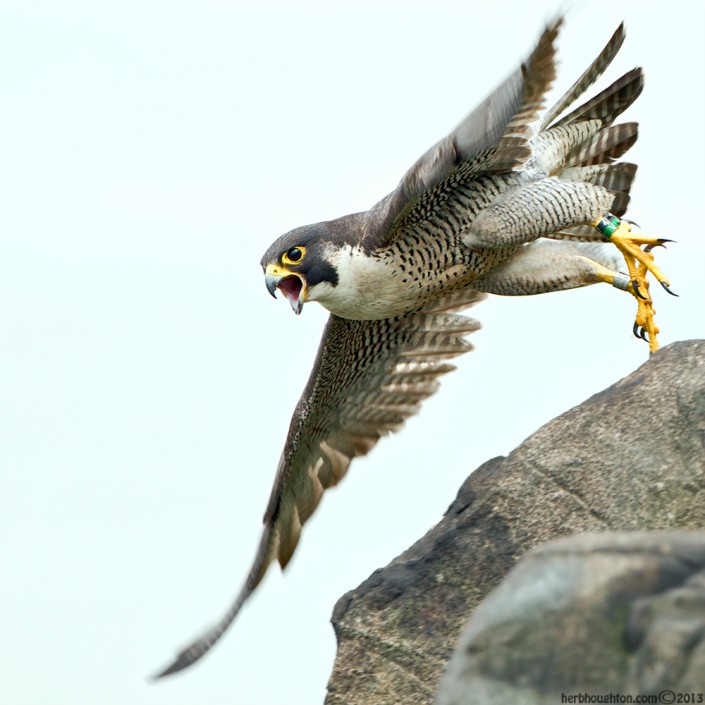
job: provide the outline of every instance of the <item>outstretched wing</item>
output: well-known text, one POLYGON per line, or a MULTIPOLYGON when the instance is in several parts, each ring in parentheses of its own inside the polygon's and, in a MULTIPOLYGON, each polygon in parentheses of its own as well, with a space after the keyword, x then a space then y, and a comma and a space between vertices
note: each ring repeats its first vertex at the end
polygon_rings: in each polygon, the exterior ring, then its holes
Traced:
POLYGON ((423 400, 439 388, 439 376, 454 369, 449 359, 473 348, 463 337, 479 328, 478 322, 454 312, 484 299, 484 294, 467 290, 435 302, 422 311, 391 319, 368 321, 348 320, 331 315, 324 332, 312 373, 294 413, 264 520, 264 529, 254 562, 244 586, 231 607, 219 623, 185 649, 158 677, 174 673, 189 666, 202 657, 222 635, 235 618, 244 603, 260 582, 271 562, 278 560, 282 568, 288 563, 297 545, 302 527, 317 507, 324 491, 338 483, 345 475, 353 458, 366 454, 383 435, 399 429, 407 418, 418 411, 423 400))
POLYGON ((396 189, 366 213, 363 245, 369 249, 381 247, 392 239, 399 225, 424 193, 441 183, 462 163, 475 163, 471 176, 487 173, 514 170, 523 166, 533 154, 528 141, 534 136, 545 96, 556 76, 554 43, 563 20, 559 19, 544 30, 531 56, 487 97, 452 133, 432 147, 406 172, 396 189))

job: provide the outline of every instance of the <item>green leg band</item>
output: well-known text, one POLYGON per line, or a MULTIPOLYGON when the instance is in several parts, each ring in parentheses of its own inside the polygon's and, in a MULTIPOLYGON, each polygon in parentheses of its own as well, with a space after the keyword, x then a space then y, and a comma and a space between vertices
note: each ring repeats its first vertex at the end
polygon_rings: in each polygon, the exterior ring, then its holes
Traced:
POLYGON ((614 232, 618 229, 621 223, 620 219, 616 216, 608 212, 599 222, 595 227, 602 235, 609 239, 614 232))

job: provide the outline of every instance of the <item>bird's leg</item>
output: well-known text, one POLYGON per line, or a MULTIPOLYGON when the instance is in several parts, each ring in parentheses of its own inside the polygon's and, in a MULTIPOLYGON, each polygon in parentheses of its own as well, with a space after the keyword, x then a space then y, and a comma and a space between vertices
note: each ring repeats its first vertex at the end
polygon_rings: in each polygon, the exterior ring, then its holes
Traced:
MULTIPOLYGON (((627 292, 636 298, 638 307, 633 330, 636 336, 648 342, 652 352, 658 349, 657 335, 659 330, 654 321, 654 311, 646 277, 648 271, 647 264, 641 261, 633 264, 634 275, 617 271, 621 263, 619 253, 615 250, 609 250, 596 243, 549 240, 539 240, 520 248, 508 259, 474 281, 472 285, 477 290, 499 295, 509 296, 539 294, 585 286, 602 282, 627 292), (635 277, 644 282, 637 290, 631 282, 635 277)), ((645 250, 640 250, 643 259, 652 263, 651 245, 646 245, 645 250)))
POLYGON ((667 292, 675 295, 670 288, 670 283, 654 262, 654 256, 651 251, 655 246, 662 246, 670 240, 653 236, 632 234, 630 224, 609 213, 600 220, 592 224, 607 239, 615 245, 624 258, 629 274, 629 281, 622 284, 613 282, 607 274, 603 280, 628 291, 637 299, 638 308, 633 329, 635 335, 648 341, 651 353, 655 352, 659 347, 657 336, 659 330, 654 321, 653 301, 649 292, 648 272, 651 272, 667 292))

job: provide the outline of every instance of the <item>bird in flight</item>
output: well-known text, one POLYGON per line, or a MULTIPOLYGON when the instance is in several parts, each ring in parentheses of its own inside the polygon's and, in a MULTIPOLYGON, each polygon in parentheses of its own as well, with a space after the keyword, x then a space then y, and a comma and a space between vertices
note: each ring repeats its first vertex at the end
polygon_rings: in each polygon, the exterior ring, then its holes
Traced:
POLYGON ((659 346, 647 276, 653 275, 670 294, 669 282, 655 264, 652 249, 667 240, 632 232, 630 221, 623 219, 637 165, 619 160, 637 140, 637 123, 615 121, 640 95, 644 79, 639 68, 630 71, 576 109, 571 106, 603 74, 623 44, 625 33, 621 24, 599 55, 550 110, 543 101, 555 77, 555 43, 561 19, 546 28, 528 59, 487 97, 454 131, 427 151, 404 175, 396 188, 368 211, 294 229, 274 241, 261 260, 269 293, 281 292, 298 315, 306 302, 317 301, 331 312, 310 377, 294 412, 264 518, 264 528, 252 568, 235 602, 216 625, 182 651, 158 677, 181 671, 200 659, 225 632, 275 559, 284 569, 298 544, 301 529, 318 505, 325 490, 339 483, 354 458, 368 453, 381 436, 398 429, 439 386, 439 377, 454 368, 448 360, 473 348, 464 337, 479 327, 477 322, 458 313, 489 294, 517 296, 569 289, 603 282, 630 293, 638 303, 633 333, 648 341, 652 353, 659 346))

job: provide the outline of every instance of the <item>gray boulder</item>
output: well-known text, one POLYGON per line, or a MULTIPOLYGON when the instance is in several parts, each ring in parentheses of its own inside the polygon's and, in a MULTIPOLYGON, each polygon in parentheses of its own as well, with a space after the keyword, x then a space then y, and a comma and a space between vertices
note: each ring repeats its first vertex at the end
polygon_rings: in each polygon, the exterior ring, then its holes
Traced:
POLYGON ((653 702, 669 702, 668 695, 699 694, 705 698, 705 532, 655 531, 579 535, 550 542, 529 552, 490 595, 475 610, 448 665, 437 694, 434 705, 538 705, 560 703, 566 695, 666 695, 666 699, 653 702))
POLYGON ((553 538, 591 531, 705 527, 705 342, 689 341, 666 346, 628 377, 545 425, 508 456, 492 459, 470 474, 443 519, 414 545, 339 601, 332 616, 339 649, 328 687, 327 705, 417 705, 431 703, 439 680, 466 621, 479 602, 495 587, 527 550, 553 538))

